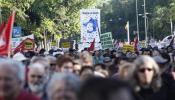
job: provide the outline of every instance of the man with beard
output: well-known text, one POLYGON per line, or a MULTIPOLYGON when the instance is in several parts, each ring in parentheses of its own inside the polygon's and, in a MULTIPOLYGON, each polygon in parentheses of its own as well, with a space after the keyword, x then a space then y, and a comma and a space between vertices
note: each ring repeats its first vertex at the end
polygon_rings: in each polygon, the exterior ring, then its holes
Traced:
POLYGON ((28 77, 27 87, 26 89, 33 94, 37 96, 43 100, 47 100, 47 97, 45 91, 45 87, 47 82, 45 81, 46 79, 46 75, 47 77, 46 71, 44 65, 38 62, 36 63, 34 63, 29 66, 29 69, 27 77, 28 77))
POLYGON ((25 80, 25 68, 22 64, 21 62, 15 61, 11 59, 7 58, 0 58, 0 100, 39 100, 38 98, 24 90, 23 91, 23 87, 25 80))

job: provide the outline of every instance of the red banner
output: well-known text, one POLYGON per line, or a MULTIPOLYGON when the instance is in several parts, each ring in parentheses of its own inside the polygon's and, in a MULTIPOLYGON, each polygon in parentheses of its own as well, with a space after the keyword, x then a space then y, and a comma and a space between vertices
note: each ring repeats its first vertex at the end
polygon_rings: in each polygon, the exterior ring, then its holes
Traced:
POLYGON ((15 51, 14 49, 14 54, 18 52, 20 52, 26 50, 34 50, 35 46, 35 43, 33 39, 28 38, 24 40, 16 47, 15 51))
POLYGON ((95 47, 95 37, 92 43, 91 42, 89 49, 88 47, 88 51, 94 51, 95 47))
POLYGON ((1 30, 0 34, 1 32, 0 37, 0 55, 10 56, 10 52, 11 46, 10 48, 11 44, 10 46, 11 41, 12 31, 13 26, 15 17, 15 12, 13 12, 9 18, 5 26, 3 28, 3 23, 1 28, 0 32, 1 30))

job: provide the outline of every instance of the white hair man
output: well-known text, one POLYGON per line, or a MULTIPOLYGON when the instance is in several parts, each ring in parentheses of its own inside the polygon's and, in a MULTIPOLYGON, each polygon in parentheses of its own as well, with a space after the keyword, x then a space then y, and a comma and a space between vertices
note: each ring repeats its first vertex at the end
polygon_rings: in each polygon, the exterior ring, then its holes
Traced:
POLYGON ((27 85, 27 90, 33 94, 38 96, 39 97, 43 99, 41 100, 46 100, 47 98, 46 94, 45 93, 45 87, 47 82, 46 79, 47 81, 47 76, 45 68, 43 64, 38 62, 34 63, 30 65, 29 66, 29 70, 27 76, 28 80, 27 85))
POLYGON ((23 86, 25 81, 25 67, 21 64, 23 63, 18 62, 8 58, 4 59, 0 59, 0 100, 39 100, 39 99, 31 94, 30 94, 27 92, 23 90, 23 86))
POLYGON ((49 81, 51 76, 50 73, 49 67, 50 68, 49 62, 46 58, 42 57, 33 57, 31 60, 30 65, 35 64, 33 63, 38 63, 42 64, 46 72, 45 72, 47 77, 46 80, 49 81))

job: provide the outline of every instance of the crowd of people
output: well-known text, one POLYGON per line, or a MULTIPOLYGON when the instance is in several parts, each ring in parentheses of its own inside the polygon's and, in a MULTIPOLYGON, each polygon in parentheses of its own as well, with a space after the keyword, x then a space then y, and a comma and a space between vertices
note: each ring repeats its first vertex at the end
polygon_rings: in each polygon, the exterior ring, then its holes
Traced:
POLYGON ((46 54, 44 49, 41 49, 39 53, 33 52, 21 52, 17 53, 10 58, 6 57, 0 57, 0 100, 175 100, 175 64, 174 60, 175 56, 175 52, 172 50, 153 48, 143 48, 142 50, 135 52, 129 52, 131 51, 124 52, 120 50, 112 50, 108 49, 104 50, 98 50, 91 52, 85 49, 81 52, 71 49, 68 51, 64 52, 60 49, 56 50, 51 50, 46 54))

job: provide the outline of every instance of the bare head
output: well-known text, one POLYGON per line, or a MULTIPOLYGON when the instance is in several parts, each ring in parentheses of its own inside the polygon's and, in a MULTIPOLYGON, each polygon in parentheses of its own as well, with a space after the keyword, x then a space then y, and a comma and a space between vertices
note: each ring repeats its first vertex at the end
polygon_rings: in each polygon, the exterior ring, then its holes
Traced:
POLYGON ((13 99, 15 98, 15 96, 19 95, 19 94, 22 89, 23 85, 25 81, 25 67, 21 62, 15 61, 11 59, 5 58, 7 59, 0 59, 0 97, 2 97, 6 99, 8 98, 13 99))

